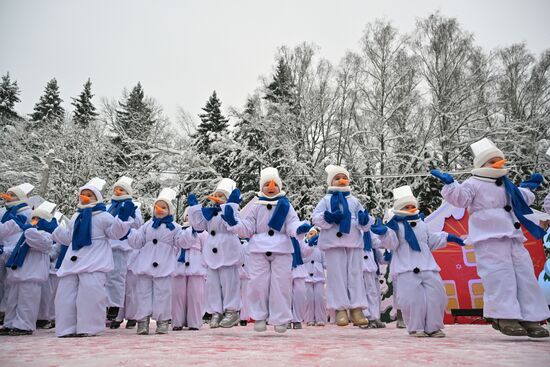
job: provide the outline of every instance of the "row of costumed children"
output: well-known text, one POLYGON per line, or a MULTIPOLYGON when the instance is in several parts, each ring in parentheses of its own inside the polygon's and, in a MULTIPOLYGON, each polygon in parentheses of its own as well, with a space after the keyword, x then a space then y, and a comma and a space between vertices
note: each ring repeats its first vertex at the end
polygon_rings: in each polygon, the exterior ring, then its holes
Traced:
MULTIPOLYGON (((195 204, 195 209, 185 210, 183 227, 179 228, 173 221, 175 190, 163 189, 156 201, 150 230, 143 222, 139 208, 132 200, 132 180, 124 176, 115 183, 110 206, 102 205, 102 189, 106 182, 96 177, 79 190, 79 207, 76 215, 90 213, 84 224, 91 232, 90 240, 83 242, 75 233, 83 228, 80 220, 71 221, 69 226, 58 226, 59 212, 55 212, 55 204, 45 201, 32 211, 26 203, 33 186, 26 184, 10 188, 4 196, 6 203, 1 232, 6 270, 4 308, 7 312, 3 333, 10 335, 31 334, 38 319, 38 325, 47 329, 55 318, 55 305, 64 304, 73 311, 73 321, 57 317, 57 332, 58 336, 95 335, 101 328, 102 309, 106 306, 111 328, 119 327, 124 317, 128 318, 127 327, 132 327, 138 319, 138 334, 148 333, 149 316, 157 319, 157 333, 166 333, 170 319, 174 330, 199 330, 205 310, 212 314, 210 327, 232 327, 238 322, 245 324, 249 317, 248 292, 250 250, 247 240, 241 240, 234 234, 224 238, 224 222, 222 217, 215 219, 221 210, 218 205, 208 208, 195 204), (82 249, 100 239, 104 239, 103 252, 91 255, 82 249), (78 328, 78 309, 89 315, 78 328), (59 278, 72 281, 58 291, 59 278), (112 251, 112 265, 107 261, 108 243, 112 251), (195 219, 193 228, 189 223, 189 211, 195 219), (91 223, 101 223, 99 234, 91 223), (105 284, 105 292, 98 292, 100 283, 105 284), (39 242, 35 239, 40 230, 39 242), (94 260, 84 262, 85 257, 94 260), (231 249, 226 243, 234 244, 231 249)), ((304 319, 310 325, 322 326, 326 323, 325 276, 324 253, 317 247, 318 229, 307 226, 307 237, 300 241, 291 237, 292 268, 281 267, 281 273, 290 276, 291 322, 279 324, 301 329, 304 319)), ((231 179, 222 179, 209 198, 218 204, 230 197, 236 185, 231 179)), ((262 180, 274 177, 282 185, 276 169, 268 168, 262 172, 262 180)), ((376 274, 377 268, 372 255, 370 261, 364 260, 365 273, 376 274)), ((372 306, 364 312, 374 309, 379 318, 379 290, 372 306)), ((288 297, 288 285, 280 292, 288 297)), ((265 208, 270 211, 275 202, 265 208)))
POLYGON ((476 255, 479 275, 484 285, 484 315, 494 320, 493 326, 506 335, 538 337, 548 337, 548 332, 540 323, 550 315, 535 277, 531 260, 523 244, 522 226, 537 238, 541 238, 545 231, 525 217, 534 198, 533 192, 544 180, 537 173, 517 187, 508 178, 504 154, 487 138, 471 145, 475 158, 471 177, 459 185, 451 175, 434 170, 432 174, 444 183, 442 195, 449 203, 469 210, 469 235, 465 240, 444 232, 430 232, 418 209, 418 202, 408 185, 394 189, 393 216, 384 223, 374 219, 351 192, 349 172, 342 166, 327 166, 327 192, 312 213, 312 224, 299 219, 284 191, 282 181, 275 168, 265 168, 260 175, 260 191, 250 203, 240 210, 241 194, 231 179, 222 179, 208 199, 211 204, 203 207, 194 194, 189 194, 183 227, 174 221, 176 192, 165 187, 154 202, 152 218, 144 224, 138 206, 132 200, 131 178, 123 177, 114 186, 114 192, 108 207, 103 203, 102 191, 105 181, 96 178, 80 188, 77 211, 66 225, 58 225, 53 203, 45 202, 33 209, 26 203, 32 185, 25 184, 8 189, 2 196, 7 204, 1 215, 0 235, 6 272, 1 280, 5 318, 1 335, 31 335, 38 319, 50 320, 54 311, 56 336, 64 337, 96 335, 105 329, 105 309, 115 328, 124 318, 137 321, 137 334, 149 334, 150 318, 156 319, 156 333, 167 333, 170 321, 174 330, 201 328, 203 312, 211 314, 210 327, 232 327, 249 318, 254 319, 254 331, 265 331, 268 324, 281 334, 290 327, 300 328, 304 319, 310 324, 325 325, 327 308, 334 311, 334 322, 341 327, 351 324, 361 327, 380 324, 380 293, 377 270, 382 248, 391 252, 390 271, 394 284, 396 306, 402 311, 409 335, 419 337, 443 337, 443 316, 447 301, 438 266, 431 253, 453 241, 457 245, 473 244, 476 255))

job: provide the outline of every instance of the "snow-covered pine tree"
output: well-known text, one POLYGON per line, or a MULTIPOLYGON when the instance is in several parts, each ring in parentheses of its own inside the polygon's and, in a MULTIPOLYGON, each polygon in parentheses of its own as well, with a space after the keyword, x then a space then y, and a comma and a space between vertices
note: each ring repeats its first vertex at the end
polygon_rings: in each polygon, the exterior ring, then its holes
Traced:
POLYGON ((65 111, 61 105, 63 101, 60 97, 60 93, 57 81, 54 77, 47 84, 43 94, 35 105, 34 112, 30 115, 31 119, 39 129, 40 127, 50 126, 57 129, 61 126, 64 118, 65 111))
POLYGON ((167 123, 160 106, 150 97, 146 97, 142 86, 139 82, 129 93, 125 91, 121 100, 119 100, 116 107, 106 103, 105 109, 110 111, 107 121, 112 131, 113 152, 105 158, 105 163, 111 175, 109 179, 114 180, 124 174, 136 179, 134 189, 142 194, 156 195, 160 188, 159 172, 163 163, 165 153, 163 149, 168 147, 169 143, 165 128, 167 123))
POLYGON ((265 99, 271 102, 277 103, 281 103, 285 102, 291 105, 294 103, 294 96, 292 91, 294 87, 292 79, 292 72, 286 60, 282 56, 279 57, 277 67, 271 83, 266 88, 265 95, 265 99))
POLYGON ((196 134, 194 136, 195 145, 197 152, 207 157, 210 161, 214 169, 223 177, 229 177, 230 173, 229 155, 231 154, 231 150, 226 143, 230 137, 228 126, 229 119, 224 116, 221 111, 221 102, 214 90, 206 104, 202 109, 205 113, 199 114, 201 121, 198 126, 196 134))
POLYGON ((8 71, 4 76, 3 74, 0 84, 0 126, 4 126, 11 120, 18 118, 18 114, 14 111, 14 104, 20 102, 19 95, 20 91, 16 80, 12 81, 8 71))
POLYGON ((246 104, 245 108, 235 126, 234 137, 236 152, 235 158, 231 163, 232 178, 236 181, 243 193, 258 191, 257 182, 258 176, 262 168, 262 158, 265 154, 267 149, 266 133, 261 124, 260 98, 257 94, 248 98, 246 104))
POLYGON ((93 95, 91 92, 91 82, 89 78, 84 85, 84 88, 78 98, 72 98, 73 102, 71 103, 75 108, 73 118, 75 124, 85 128, 98 116, 96 109, 92 102, 93 95))

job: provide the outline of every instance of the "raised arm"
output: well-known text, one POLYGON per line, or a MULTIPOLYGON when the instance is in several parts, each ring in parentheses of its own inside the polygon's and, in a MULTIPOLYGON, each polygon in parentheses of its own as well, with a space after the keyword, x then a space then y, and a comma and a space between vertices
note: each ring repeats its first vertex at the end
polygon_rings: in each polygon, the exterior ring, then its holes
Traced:
POLYGON ((326 200, 322 199, 321 200, 318 204, 314 210, 312 214, 312 223, 322 229, 327 229, 331 228, 334 224, 335 223, 329 223, 325 217, 325 212, 329 210, 328 209, 326 205, 326 200))
POLYGON ((25 231, 25 238, 26 242, 29 246, 34 249, 45 253, 49 253, 52 247, 53 243, 52 235, 45 231, 40 231, 35 228, 30 228, 25 231))
POLYGON ((241 217, 240 214, 237 203, 228 203, 226 204, 222 204, 221 207, 223 215, 222 217, 227 230, 237 235, 241 238, 250 238, 256 231, 255 208, 253 207, 249 210, 245 216, 241 217))
POLYGON ((148 223, 144 223, 139 229, 131 229, 127 239, 130 246, 135 249, 140 249, 145 245, 146 233, 146 228, 148 227, 148 223))
POLYGON ((4 223, 0 223, 0 241, 4 238, 11 236, 17 233, 21 230, 18 224, 13 220, 9 220, 4 223))

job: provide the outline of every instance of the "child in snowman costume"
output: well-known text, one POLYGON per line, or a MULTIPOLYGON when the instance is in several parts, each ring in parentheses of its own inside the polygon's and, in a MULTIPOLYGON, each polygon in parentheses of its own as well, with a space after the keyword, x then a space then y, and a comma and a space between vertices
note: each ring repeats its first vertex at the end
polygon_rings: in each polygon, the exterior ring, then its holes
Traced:
POLYGON ((128 231, 133 222, 131 215, 136 207, 131 203, 126 203, 116 218, 107 212, 101 192, 105 184, 105 180, 95 177, 79 189, 79 204, 67 227, 58 226, 53 233, 53 240, 58 243, 68 245, 64 258, 57 272, 59 283, 55 299, 56 327, 56 336, 61 337, 88 336, 96 335, 105 329, 105 311, 107 307, 107 293, 105 287, 107 275, 114 267, 111 245, 109 240, 122 238, 128 231))
POLYGON ((24 230, 23 226, 30 221, 30 217, 32 210, 28 203, 29 195, 35 187, 29 183, 25 183, 20 185, 9 188, 5 193, 0 194, 4 202, 4 208, 0 208, 0 224, 4 224, 13 219, 14 221, 7 225, 5 235, 0 235, 0 324, 4 317, 5 307, 5 297, 9 286, 6 282, 6 272, 5 263, 6 257, 1 255, 6 251, 11 251, 15 246, 24 230), (12 230, 16 227, 10 228, 15 224, 19 225, 19 230, 12 230))
POLYGON ((51 234, 57 226, 57 222, 53 217, 52 213, 55 208, 55 204, 46 201, 33 211, 31 215, 31 223, 25 225, 26 229, 11 252, 7 252, 8 258, 6 264, 7 272, 8 292, 6 300, 6 313, 4 327, 1 331, 10 335, 31 335, 36 328, 40 303, 41 290, 42 284, 48 280, 50 259, 49 252, 53 243, 51 234))
POLYGON ((418 210, 418 202, 409 186, 402 186, 393 190, 394 202, 393 208, 394 216, 385 226, 378 220, 371 230, 380 240, 379 246, 392 250, 391 266, 390 270, 393 279, 398 278, 399 285, 397 293, 397 303, 402 311, 409 335, 417 337, 445 337, 442 330, 444 326, 443 322, 444 312, 448 301, 442 280, 439 274, 440 269, 431 252, 444 247, 451 241, 463 246, 463 241, 454 235, 443 232, 430 232, 418 210))
MULTIPOLYGON (((55 295, 57 290, 58 282, 56 263, 60 252, 60 245, 54 242, 48 256, 50 260, 48 280, 42 284, 41 291, 40 305, 38 314, 37 327, 39 329, 50 329, 55 327, 55 295)), ((57 222, 58 224, 62 224, 63 214, 58 211, 53 212, 53 217, 57 222)))
POLYGON ((308 326, 325 326, 327 319, 327 314, 325 288, 325 269, 326 269, 324 252, 317 247, 320 229, 312 228, 306 236, 305 241, 313 250, 309 255, 304 257, 304 265, 306 269, 306 303, 304 319, 308 326))
MULTIPOLYGON (((118 320, 118 316, 120 309, 124 307, 125 296, 126 280, 128 265, 128 258, 133 248, 128 243, 126 235, 124 237, 114 240, 110 240, 113 252, 114 268, 108 275, 106 286, 109 303, 109 307, 107 313, 107 318, 111 321, 110 328, 118 328, 123 320, 118 320)), ((138 205, 134 203, 132 198, 133 193, 132 186, 133 179, 123 176, 114 184, 111 203, 107 210, 112 215, 116 217, 127 201, 134 204, 136 208, 132 215, 133 221, 132 228, 136 229, 140 228, 143 223, 141 212, 138 205)))
POLYGON ((367 308, 363 310, 365 315, 369 321, 367 328, 385 328, 386 325, 380 320, 381 314, 380 310, 381 304, 381 292, 379 279, 380 273, 379 268, 379 264, 384 263, 383 256, 380 250, 378 249, 381 245, 380 239, 375 235, 371 235, 370 231, 363 234, 364 245, 363 250, 363 274, 364 284, 366 292, 368 304, 367 308))
POLYGON ((178 236, 178 240, 181 245, 181 249, 176 258, 176 267, 173 274, 172 309, 172 330, 177 331, 181 330, 186 327, 190 330, 199 330, 203 323, 202 318, 204 314, 204 294, 206 271, 206 266, 202 254, 202 248, 209 234, 205 232, 198 232, 190 226, 188 218, 188 208, 185 208, 183 216, 184 223, 178 236))
POLYGON ((312 227, 306 222, 301 222, 285 194, 282 190, 282 182, 276 169, 271 166, 262 170, 260 174, 260 191, 256 200, 245 216, 241 217, 238 212, 238 205, 240 201, 240 190, 234 190, 226 204, 221 206, 224 211, 223 217, 228 230, 244 238, 250 238, 249 245, 249 269, 250 279, 248 287, 248 300, 250 304, 250 314, 255 321, 254 330, 258 332, 266 331, 266 322, 274 326, 275 331, 281 333, 286 332, 288 323, 292 320, 291 304, 292 300, 292 261, 294 252, 300 252, 300 247, 291 241, 291 237, 299 237, 306 233, 312 227))
POLYGON ((233 327, 239 323, 240 298, 240 287, 239 268, 241 264, 241 243, 237 235, 229 231, 221 217, 221 204, 225 203, 236 186, 235 182, 228 178, 223 178, 218 184, 214 192, 207 197, 215 205, 208 207, 202 207, 193 193, 188 196, 189 212, 189 222, 196 231, 207 231, 208 237, 203 248, 203 256, 207 265, 206 290, 206 312, 212 315, 210 323, 210 328, 222 327, 227 328, 233 327))
POLYGON ((241 299, 240 320, 239 322, 240 326, 246 326, 250 317, 249 305, 248 296, 248 284, 250 277, 248 270, 248 265, 249 261, 248 259, 250 254, 248 250, 248 239, 241 239, 242 247, 242 256, 241 265, 239 269, 239 275, 241 283, 241 290, 240 295, 241 299))
POLYGON ((325 252, 327 275, 327 299, 328 307, 336 311, 335 319, 337 326, 345 326, 349 325, 348 309, 353 323, 357 326, 367 325, 368 321, 364 316, 362 310, 368 306, 363 280, 362 264, 363 256, 363 244, 362 231, 368 231, 373 220, 355 196, 351 195, 350 180, 349 172, 343 167, 332 165, 326 166, 328 191, 312 213, 313 223, 321 229, 318 242, 319 248, 325 252))
POLYGON ((304 323, 306 303, 306 286, 307 270, 303 258, 309 256, 313 253, 313 244, 307 244, 304 240, 300 241, 294 237, 290 237, 295 249, 301 249, 292 253, 292 302, 291 306, 292 310, 292 320, 287 328, 302 329, 302 321, 304 323))
POLYGON ((156 319, 156 334, 168 334, 169 322, 172 316, 172 275, 176 268, 177 255, 182 244, 178 240, 181 226, 174 221, 175 208, 173 203, 177 195, 175 190, 168 188, 163 188, 153 204, 153 217, 138 229, 132 229, 128 236, 128 244, 139 251, 134 261, 128 268, 137 276, 136 292, 137 300, 137 309, 134 317, 138 320, 137 335, 149 335, 150 318, 156 319))
POLYGON ((493 327, 506 335, 515 336, 549 337, 548 331, 540 325, 540 322, 550 317, 550 313, 536 279, 531 258, 523 244, 526 239, 521 229, 522 225, 537 239, 543 238, 545 231, 524 216, 532 212, 529 206, 535 199, 533 191, 544 181, 540 174, 533 174, 531 178, 521 183, 518 189, 507 176, 508 170, 504 166, 506 162, 504 154, 489 139, 485 138, 471 145, 474 156, 474 166, 472 176, 461 184, 455 181, 451 175, 433 169, 432 174, 443 182, 442 196, 449 203, 457 207, 469 209, 469 233, 465 243, 474 246, 478 273, 484 285, 484 317, 494 319, 493 327))

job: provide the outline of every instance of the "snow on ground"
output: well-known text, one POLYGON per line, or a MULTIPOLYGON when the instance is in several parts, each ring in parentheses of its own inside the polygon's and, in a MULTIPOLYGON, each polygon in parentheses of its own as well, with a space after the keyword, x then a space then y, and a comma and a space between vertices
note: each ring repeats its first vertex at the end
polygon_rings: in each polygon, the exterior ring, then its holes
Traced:
POLYGON ((55 338, 53 330, 40 330, 30 337, 0 336, 0 366, 91 366, 95 367, 112 366, 226 366, 327 366, 429 366, 522 366, 527 367, 550 366, 550 338, 536 340, 527 338, 507 337, 494 330, 488 325, 450 325, 445 330, 447 337, 440 339, 427 338, 419 339, 409 337, 404 329, 396 329, 392 323, 385 329, 362 330, 354 327, 308 327, 301 330, 290 330, 284 334, 277 334, 271 329, 263 333, 255 333, 250 324, 246 327, 212 330, 205 327, 199 331, 187 331, 171 332, 167 335, 137 336, 134 329, 107 330, 102 336, 87 338, 55 338))

